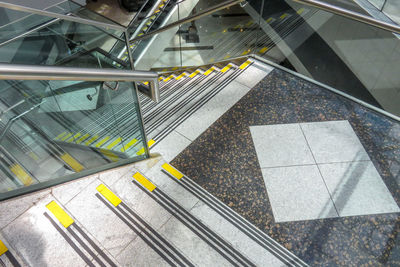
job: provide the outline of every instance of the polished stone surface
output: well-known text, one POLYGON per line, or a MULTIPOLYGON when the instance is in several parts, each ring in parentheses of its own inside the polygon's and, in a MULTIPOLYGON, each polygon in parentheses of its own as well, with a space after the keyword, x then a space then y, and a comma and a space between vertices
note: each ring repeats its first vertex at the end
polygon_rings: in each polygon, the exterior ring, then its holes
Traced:
MULTIPOLYGON (((351 216, 312 220, 276 223, 252 139, 250 126, 334 121, 348 121, 384 184, 398 206, 400 202, 400 192, 398 183, 400 172, 400 128, 398 123, 386 117, 346 99, 318 86, 275 69, 179 155, 171 163, 211 193, 312 266, 400 266, 400 249, 399 242, 400 218, 399 213, 392 213, 358 216, 351 216)), ((371 184, 368 177, 366 184, 371 184)))

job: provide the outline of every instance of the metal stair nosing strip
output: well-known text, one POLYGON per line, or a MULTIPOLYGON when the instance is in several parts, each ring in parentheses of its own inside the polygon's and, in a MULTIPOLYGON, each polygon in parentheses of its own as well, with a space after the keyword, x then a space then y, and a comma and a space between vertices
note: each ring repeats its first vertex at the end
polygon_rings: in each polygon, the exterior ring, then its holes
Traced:
POLYGON ((151 248, 163 259, 172 266, 194 266, 185 256, 155 230, 143 219, 127 205, 116 195, 104 185, 102 184, 96 188, 99 193, 94 194, 96 197, 133 231, 151 248))
MULTIPOLYGON (((232 81, 244 71, 245 69, 236 68, 233 73, 231 73, 228 77, 224 78, 222 82, 217 85, 214 89, 209 92, 209 94, 205 95, 199 100, 182 116, 178 118, 166 128, 161 132, 154 136, 153 139, 157 141, 158 142, 160 141, 168 135, 171 131, 177 127, 182 123, 201 107, 217 94, 222 90, 232 81)), ((154 147, 157 143, 153 146, 154 147)))
POLYGON ((149 179, 145 177, 140 173, 134 173, 132 182, 145 193, 178 220, 188 228, 233 265, 236 266, 254 266, 256 265, 225 240, 189 212, 159 188, 149 179))
POLYGON ((168 176, 168 177, 181 186, 186 190, 198 198, 209 207, 228 221, 258 244, 289 266, 296 266, 303 267, 308 266, 306 263, 289 251, 281 245, 231 209, 188 177, 183 174, 166 162, 162 167, 161 171, 168 176))
POLYGON ((177 112, 183 112, 183 107, 192 102, 208 89, 209 87, 213 85, 215 81, 219 79, 225 73, 216 73, 216 75, 214 71, 211 77, 206 77, 209 78, 204 80, 205 82, 195 89, 192 94, 189 94, 165 113, 163 114, 158 113, 159 116, 155 116, 150 119, 145 120, 145 126, 146 130, 150 132, 162 124, 167 122, 172 116, 177 114, 177 112))

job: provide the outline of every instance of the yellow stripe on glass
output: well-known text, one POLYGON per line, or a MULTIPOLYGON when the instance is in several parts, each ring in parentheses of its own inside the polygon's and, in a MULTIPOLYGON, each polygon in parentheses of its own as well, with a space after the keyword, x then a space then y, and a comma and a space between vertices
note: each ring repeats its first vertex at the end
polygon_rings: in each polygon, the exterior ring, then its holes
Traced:
POLYGON ((104 138, 95 145, 96 148, 97 146, 97 148, 104 144, 105 143, 110 139, 110 136, 107 136, 104 138))
POLYGON ((121 148, 121 152, 123 152, 127 150, 138 141, 136 138, 134 138, 125 145, 123 146, 125 147, 121 148))
POLYGON ((164 163, 162 166, 166 171, 179 180, 180 179, 184 176, 183 174, 174 168, 174 167, 167 163, 164 163))
POLYGON ((68 227, 75 222, 55 201, 51 201, 47 206, 46 204, 47 209, 49 209, 52 213, 59 221, 65 228, 69 228, 68 227))
POLYGON ((133 178, 140 183, 140 184, 151 192, 157 187, 141 174, 138 172, 133 175, 133 178))
POLYGON ((20 180, 23 185, 28 186, 32 184, 33 184, 33 180, 31 176, 18 164, 17 164, 10 166, 11 173, 12 171, 18 179, 19 180, 20 180))
POLYGON ((66 134, 68 133, 66 132, 64 132, 60 134, 55 138, 55 140, 59 140, 61 138, 66 134))
POLYGON ((266 47, 263 47, 263 48, 259 50, 259 53, 263 54, 264 53, 270 48, 266 47))
POLYGON ((122 141, 122 139, 123 138, 119 137, 111 143, 105 148, 107 149, 111 149, 122 141))
POLYGON ((86 134, 79 138, 76 142, 78 144, 79 144, 89 137, 91 135, 87 133, 86 134))
POLYGON ((64 141, 67 139, 71 136, 72 136, 72 133, 68 133, 68 134, 64 136, 59 140, 64 141))
POLYGON ((67 140, 65 141, 67 142, 71 142, 81 136, 81 133, 78 133, 76 134, 67 140))
POLYGON ((117 206, 123 201, 119 198, 109 189, 103 184, 101 184, 96 188, 98 192, 104 196, 108 201, 116 207, 117 206))
POLYGON ((86 146, 88 146, 99 138, 99 137, 100 136, 96 135, 91 138, 86 142, 85 143, 86 146))
POLYGON ((84 168, 80 163, 69 154, 67 153, 66 153, 61 156, 61 159, 69 165, 74 171, 79 172, 83 170, 84 168))

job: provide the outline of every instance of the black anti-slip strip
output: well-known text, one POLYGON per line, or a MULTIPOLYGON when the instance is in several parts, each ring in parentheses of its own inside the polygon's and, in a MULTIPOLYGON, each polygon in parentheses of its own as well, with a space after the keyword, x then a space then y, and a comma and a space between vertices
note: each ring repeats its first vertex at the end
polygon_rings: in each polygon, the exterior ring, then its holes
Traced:
MULTIPOLYGON (((153 194, 146 189, 142 187, 139 183, 134 180, 132 182, 136 185, 149 196, 161 206, 188 228, 205 242, 211 247, 215 250, 223 257, 228 261, 235 266, 239 267, 240 265, 232 259, 206 238, 204 236, 205 233, 199 229, 199 231, 186 221, 180 217, 163 201, 162 201, 153 194)), ((157 188, 153 191, 154 193, 157 188)))
MULTIPOLYGON (((250 238, 258 244, 264 248, 276 257, 289 266, 298 266, 291 257, 290 255, 287 255, 278 249, 277 249, 275 244, 266 244, 248 233, 249 232, 255 235, 260 236, 251 229, 249 229, 248 225, 237 221, 237 219, 231 215, 224 212, 224 210, 211 204, 208 198, 207 198, 196 190, 191 188, 185 183, 183 181, 184 177, 179 181, 174 177, 171 176, 167 171, 160 170, 167 175, 173 180, 205 203, 216 212, 229 222, 235 226, 250 238)), ((303 266, 302 264, 299 266, 303 266)), ((216 204, 218 203, 213 203, 216 204)))
POLYGON ((67 230, 76 241, 83 247, 94 260, 98 262, 100 266, 105 267, 107 266, 97 257, 97 256, 82 240, 70 227, 69 227, 65 229, 67 229, 67 230))
MULTIPOLYGON (((14 267, 21 267, 21 265, 19 263, 10 251, 9 250, 5 252, 6 257, 7 257, 14 267)), ((4 266, 6 265, 3 262, 4 266)))
POLYGON ((164 198, 164 202, 169 202, 173 204, 170 206, 180 213, 184 217, 188 220, 193 220, 195 223, 192 222, 192 224, 200 226, 199 230, 206 234, 208 238, 209 238, 219 245, 229 249, 231 251, 227 251, 230 255, 243 264, 249 266, 255 266, 255 264, 253 263, 246 257, 237 250, 231 246, 228 242, 223 239, 213 231, 207 226, 205 225, 181 206, 162 191, 156 188, 155 193, 161 195, 160 199, 164 198))
MULTIPOLYGON (((186 185, 192 188, 197 192, 201 194, 203 197, 204 202, 208 202, 204 199, 208 199, 210 203, 211 202, 215 204, 220 210, 229 216, 238 221, 243 228, 245 228, 254 235, 261 239, 266 243, 277 248, 279 253, 281 253, 285 255, 289 258, 291 262, 295 261, 301 266, 308 266, 302 262, 299 258, 289 253, 283 248, 276 244, 273 244, 277 242, 273 240, 268 236, 267 236, 262 232, 246 221, 241 217, 236 214, 219 201, 212 196, 209 196, 207 192, 202 192, 203 189, 201 188, 188 178, 184 177, 181 181, 186 185)), ((170 176, 172 180, 172 178, 174 177, 170 176)))
MULTIPOLYGON (((155 235, 158 239, 163 240, 168 244, 168 241, 165 241, 163 237, 160 236, 158 232, 157 232, 150 226, 141 218, 131 209, 124 203, 119 204, 123 207, 142 224, 155 235)), ((194 266, 186 257, 177 250, 174 246, 170 245, 169 244, 170 249, 176 254, 189 266, 194 266)))
POLYGON ((85 262, 88 266, 95 267, 95 266, 89 259, 78 247, 68 236, 57 224, 58 223, 54 222, 52 218, 45 212, 44 215, 50 222, 55 228, 63 237, 67 242, 78 254, 85 262))
POLYGON ((96 197, 101 201, 119 218, 132 230, 150 247, 159 255, 169 264, 172 266, 177 266, 173 261, 164 254, 168 254, 173 260, 181 264, 178 265, 184 266, 178 259, 177 261, 175 257, 165 248, 156 240, 151 236, 146 236, 142 234, 143 229, 142 228, 137 226, 135 223, 133 224, 130 222, 115 209, 105 200, 98 194, 96 193, 96 197), (159 249, 161 249, 166 253, 164 253, 159 249), (153 245, 154 242, 157 246, 153 245))
POLYGON ((81 236, 86 239, 89 244, 94 248, 103 259, 107 261, 111 266, 116 267, 118 266, 101 250, 88 236, 76 223, 73 223, 72 226, 79 232, 81 236))

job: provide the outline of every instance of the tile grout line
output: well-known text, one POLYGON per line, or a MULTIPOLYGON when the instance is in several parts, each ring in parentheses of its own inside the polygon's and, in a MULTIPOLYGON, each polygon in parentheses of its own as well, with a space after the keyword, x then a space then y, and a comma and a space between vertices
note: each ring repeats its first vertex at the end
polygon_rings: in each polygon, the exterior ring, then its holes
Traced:
POLYGON ((192 142, 193 144, 194 140, 192 140, 187 137, 175 129, 172 131, 174 131, 180 135, 185 138, 189 141, 190 141, 191 144, 192 142))
POLYGON ((347 163, 364 162, 368 162, 372 160, 354 160, 356 161, 351 161, 335 162, 317 163, 302 164, 288 165, 277 166, 265 167, 260 167, 260 169, 269 169, 278 168, 295 167, 308 166, 321 165, 336 164, 347 163))
POLYGON ((308 147, 314 160, 316 166, 323 182, 326 188, 331 200, 336 212, 338 216, 339 218, 340 216, 336 206, 330 191, 329 190, 321 172, 321 171, 317 163, 313 152, 311 148, 304 132, 301 126, 301 123, 298 123, 300 129, 302 133, 308 147))

